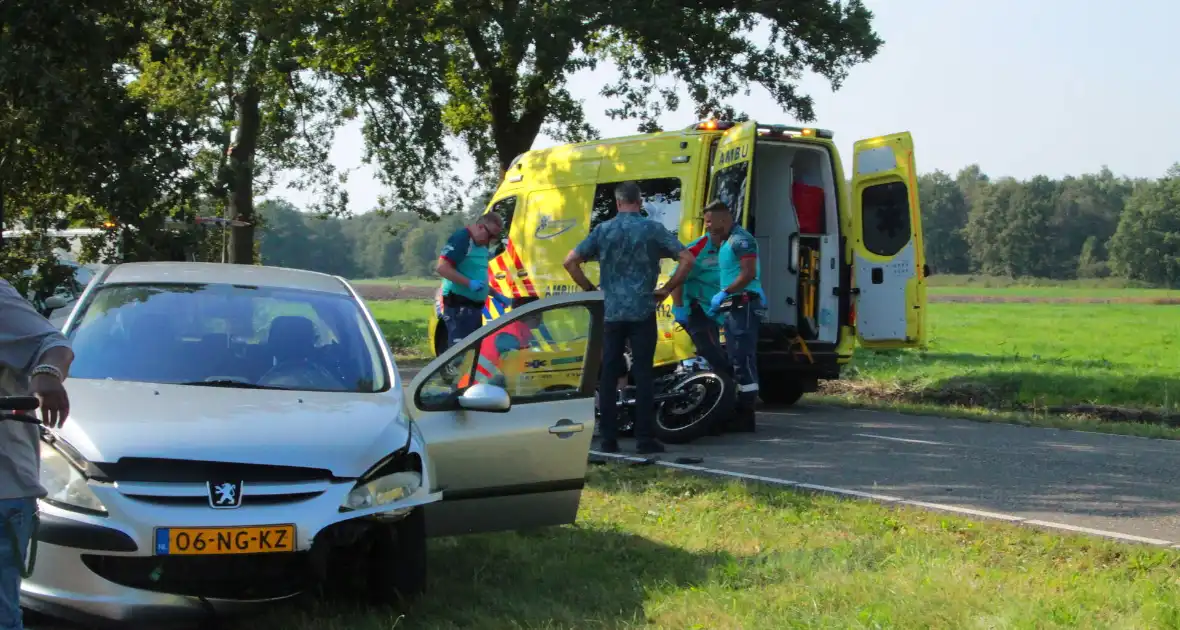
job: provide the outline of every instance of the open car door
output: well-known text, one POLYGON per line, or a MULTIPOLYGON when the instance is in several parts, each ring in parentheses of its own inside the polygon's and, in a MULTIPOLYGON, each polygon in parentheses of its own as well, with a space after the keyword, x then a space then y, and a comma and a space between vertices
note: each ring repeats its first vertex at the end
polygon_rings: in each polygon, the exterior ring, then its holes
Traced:
POLYGON ((927 333, 925 262, 913 142, 909 131, 857 141, 854 146, 852 189, 850 195, 853 231, 853 282, 856 296, 855 321, 858 340, 865 348, 904 348, 925 347, 927 333))
POLYGON ((713 158, 712 181, 706 203, 714 199, 721 199, 735 215, 735 222, 744 227, 747 225, 752 187, 753 161, 757 131, 757 124, 751 121, 739 124, 727 130, 718 142, 713 158))
POLYGON ((601 358, 603 319, 602 292, 555 295, 516 308, 486 325, 443 353, 416 376, 407 392, 407 406, 424 439, 436 486, 430 490, 442 492, 442 500, 426 507, 426 524, 429 536, 444 536, 565 524, 576 520, 595 423, 594 400, 601 358), (546 348, 530 343, 522 328, 545 326, 555 336, 546 348))

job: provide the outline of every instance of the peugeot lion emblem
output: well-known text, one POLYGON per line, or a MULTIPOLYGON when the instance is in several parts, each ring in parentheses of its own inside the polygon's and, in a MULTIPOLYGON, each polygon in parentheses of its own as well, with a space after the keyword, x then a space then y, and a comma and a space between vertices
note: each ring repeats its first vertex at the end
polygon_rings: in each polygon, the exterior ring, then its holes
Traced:
POLYGON ((240 507, 242 500, 243 481, 220 481, 218 482, 207 482, 210 506, 215 509, 231 509, 240 507))

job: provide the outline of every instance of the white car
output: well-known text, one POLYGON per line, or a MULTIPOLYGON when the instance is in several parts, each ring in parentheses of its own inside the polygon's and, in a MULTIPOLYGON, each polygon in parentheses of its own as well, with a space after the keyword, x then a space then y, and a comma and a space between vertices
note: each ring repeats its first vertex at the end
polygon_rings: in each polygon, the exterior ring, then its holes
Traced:
MULTIPOLYGON (((328 560, 360 550, 372 595, 385 599, 421 592, 426 572, 425 537, 563 524, 576 519, 594 424, 593 398, 602 336, 601 293, 558 296, 518 308, 455 345, 422 371, 405 392, 390 350, 370 312, 346 280, 309 271, 211 263, 132 263, 107 267, 91 282, 64 324, 76 355, 67 387, 72 403, 71 417, 61 430, 46 432, 41 475, 49 496, 40 503, 35 572, 22 586, 22 602, 33 610, 83 621, 154 621, 239 611, 296 594, 331 575, 328 560), (566 323, 556 343, 564 349, 562 374, 580 370, 577 387, 539 391, 519 370, 503 389, 482 381, 478 349, 504 326, 527 317, 566 323)), ((532 367, 545 364, 530 354, 532 367)))

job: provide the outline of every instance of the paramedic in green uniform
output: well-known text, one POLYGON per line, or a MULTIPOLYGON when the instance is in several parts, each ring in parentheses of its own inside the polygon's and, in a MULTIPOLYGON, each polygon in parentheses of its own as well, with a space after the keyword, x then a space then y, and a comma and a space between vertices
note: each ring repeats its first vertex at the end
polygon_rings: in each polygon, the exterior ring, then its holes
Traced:
POLYGON ((755 406, 758 398, 757 347, 761 314, 765 311, 765 298, 760 282, 760 264, 756 242, 753 236, 740 225, 735 225, 732 212, 720 201, 710 203, 711 213, 710 222, 720 245, 718 254, 720 289, 710 300, 709 314, 716 315, 723 301, 731 301, 732 305, 725 314, 724 323, 727 350, 737 383, 738 395, 737 408, 731 425, 735 431, 753 432, 755 428, 755 406))
POLYGON ((450 236, 442 248, 436 271, 442 278, 443 321, 447 332, 448 347, 458 342, 482 326, 482 310, 489 291, 487 282, 489 258, 488 244, 500 235, 502 228, 502 219, 497 213, 490 212, 483 215, 474 223, 459 229, 450 236))
POLYGON ((684 283, 672 293, 673 306, 672 313, 674 320, 682 325, 694 343, 697 354, 708 362, 710 367, 732 377, 732 366, 720 342, 719 330, 725 319, 722 314, 710 315, 706 313, 712 298, 721 288, 719 261, 719 236, 714 233, 713 218, 719 211, 728 213, 727 208, 718 201, 705 206, 703 217, 705 234, 690 244, 688 250, 693 255, 695 262, 684 283))

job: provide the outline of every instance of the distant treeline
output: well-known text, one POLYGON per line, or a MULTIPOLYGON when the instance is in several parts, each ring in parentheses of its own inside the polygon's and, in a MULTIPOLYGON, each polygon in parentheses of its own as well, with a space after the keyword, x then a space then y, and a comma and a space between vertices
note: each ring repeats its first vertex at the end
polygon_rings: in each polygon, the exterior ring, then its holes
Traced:
MULTIPOLYGON (((1008 178, 991 179, 977 166, 966 167, 954 176, 937 170, 919 178, 927 260, 935 274, 980 274, 996 276, 1077 279, 1113 277, 1165 286, 1180 286, 1180 164, 1158 180, 1115 177, 1109 170, 1056 180, 1041 175, 1025 181, 1008 178)), ((281 201, 262 204, 259 209, 266 223, 261 241, 263 263, 313 269, 356 278, 430 275, 442 240, 465 221, 463 216, 451 215, 430 223, 412 214, 384 216, 371 212, 344 219, 317 219, 281 201)))

